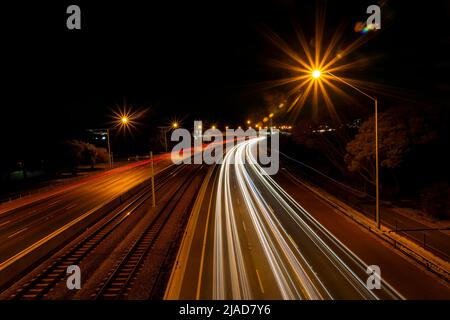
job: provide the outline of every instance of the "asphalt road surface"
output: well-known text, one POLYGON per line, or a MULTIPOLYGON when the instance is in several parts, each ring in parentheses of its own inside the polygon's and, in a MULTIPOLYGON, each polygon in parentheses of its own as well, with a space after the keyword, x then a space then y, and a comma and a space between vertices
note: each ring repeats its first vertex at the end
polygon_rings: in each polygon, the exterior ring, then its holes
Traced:
MULTIPOLYGON (((190 243, 183 243, 179 257, 179 265, 172 276, 175 280, 170 283, 165 297, 169 299, 384 299, 423 298, 450 298, 449 288, 427 272, 387 247, 340 216, 334 216, 341 229, 356 237, 349 241, 344 237, 337 238, 312 212, 316 210, 314 206, 307 209, 289 194, 271 177, 263 174, 263 169, 256 163, 255 154, 257 140, 253 139, 239 144, 225 155, 224 163, 217 167, 211 178, 199 209, 196 225, 189 232, 193 233, 190 243), (383 262, 381 289, 370 290, 366 285, 368 277, 367 268, 371 263, 383 262), (369 245, 364 255, 348 244, 359 240, 369 245), (394 276, 403 270, 416 277, 414 281, 394 276), (376 260, 381 251, 384 259, 376 260), (385 263, 390 258, 396 265, 385 263)), ((334 210, 321 204, 319 211, 325 212, 334 210)), ((312 203, 321 203, 316 197, 312 203)))
MULTIPOLYGON (((82 180, 78 182, 41 194, 37 194, 29 198, 4 204, 0 208, 0 272, 18 259, 35 245, 46 240, 53 233, 62 228, 70 227, 85 215, 126 191, 148 179, 151 175, 150 167, 147 160, 111 170, 82 180)), ((155 173, 168 166, 167 162, 160 162, 156 167, 155 173)))

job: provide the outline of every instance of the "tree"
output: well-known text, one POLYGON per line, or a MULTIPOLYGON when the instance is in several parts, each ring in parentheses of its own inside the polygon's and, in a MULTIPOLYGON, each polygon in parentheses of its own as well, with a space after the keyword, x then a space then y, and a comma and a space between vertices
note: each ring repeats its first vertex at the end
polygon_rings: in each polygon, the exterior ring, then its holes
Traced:
POLYGON ((83 143, 83 159, 86 163, 90 164, 92 170, 93 168, 94 170, 96 162, 97 158, 97 148, 92 144, 87 143, 83 143))
POLYGON ((102 148, 97 148, 97 156, 96 161, 98 162, 105 163, 109 161, 109 154, 107 150, 108 149, 102 148))
MULTIPOLYGON (((400 168, 407 159, 407 155, 417 146, 429 144, 439 138, 439 127, 436 120, 435 113, 428 108, 412 107, 401 106, 379 113, 378 120, 379 150, 379 155, 380 167, 393 170, 400 168)), ((347 144, 346 149, 347 153, 345 158, 349 171, 360 173, 363 178, 370 183, 374 183, 375 164, 374 131, 374 118, 373 116, 364 122, 353 140, 347 144)))
POLYGON ((78 140, 70 140, 65 143, 66 151, 66 157, 67 161, 73 172, 74 174, 75 172, 75 168, 82 162, 83 158, 84 143, 78 140))
POLYGON ((73 171, 79 164, 89 164, 93 170, 97 161, 104 162, 108 161, 109 157, 107 150, 103 148, 98 148, 92 144, 77 140, 70 140, 65 143, 67 154, 66 160, 72 169, 73 171))

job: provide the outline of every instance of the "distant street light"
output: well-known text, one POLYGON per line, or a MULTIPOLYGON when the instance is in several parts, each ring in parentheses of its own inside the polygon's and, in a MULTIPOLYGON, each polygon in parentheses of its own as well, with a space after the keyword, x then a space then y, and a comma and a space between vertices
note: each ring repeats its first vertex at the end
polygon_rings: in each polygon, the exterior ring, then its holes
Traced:
MULTIPOLYGON (((179 123, 175 121, 175 122, 172 123, 171 126, 162 126, 158 127, 164 136, 164 142, 165 150, 166 154, 168 152, 168 148, 167 133, 174 129, 176 129, 179 127, 179 123)), ((199 129, 201 129, 201 126, 199 126, 199 129)))
MULTIPOLYGON (((114 117, 115 119, 113 128, 117 128, 122 129, 126 128, 129 129, 129 127, 133 127, 133 114, 127 113, 129 112, 123 111, 125 112, 114 112, 114 117)), ((106 134, 108 142, 109 167, 112 168, 113 164, 113 158, 111 148, 111 141, 110 136, 111 130, 112 128, 108 128, 107 130, 106 128, 106 134)))

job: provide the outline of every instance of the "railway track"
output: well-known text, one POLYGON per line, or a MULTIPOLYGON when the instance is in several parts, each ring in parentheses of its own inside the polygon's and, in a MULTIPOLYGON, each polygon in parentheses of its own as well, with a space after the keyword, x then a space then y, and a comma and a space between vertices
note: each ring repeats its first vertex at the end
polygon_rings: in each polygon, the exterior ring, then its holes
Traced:
MULTIPOLYGON (((36 300, 42 298, 64 278, 67 276, 66 272, 68 265, 77 265, 105 240, 110 235, 134 212, 144 204, 147 200, 151 198, 151 186, 146 186, 123 207, 112 214, 105 223, 91 233, 55 259, 50 265, 28 282, 19 287, 17 291, 9 297, 12 299, 17 299, 36 300)), ((177 166, 171 170, 164 170, 155 176, 156 184, 155 189, 159 190, 163 187, 168 184, 171 178, 183 170, 184 166, 177 166)))
MULTIPOLYGON (((173 212, 182 199, 184 194, 187 190, 196 176, 203 166, 199 166, 188 177, 177 189, 172 196, 158 212, 158 213, 147 227, 133 244, 128 251, 100 285, 94 294, 90 298, 104 300, 117 299, 127 295, 128 291, 133 284, 133 281, 144 261, 173 212)), ((195 200, 194 196, 184 213, 190 210, 195 200)))

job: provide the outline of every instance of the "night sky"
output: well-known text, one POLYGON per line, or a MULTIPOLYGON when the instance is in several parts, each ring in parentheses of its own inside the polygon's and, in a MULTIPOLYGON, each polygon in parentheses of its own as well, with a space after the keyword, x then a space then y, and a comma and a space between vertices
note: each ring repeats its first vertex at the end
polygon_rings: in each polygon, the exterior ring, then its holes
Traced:
MULTIPOLYGON (((280 0, 276 1, 119 1, 112 4, 108 1, 56 1, 52 4, 43 1, 23 2, 1 6, 2 60, 1 139, 3 147, 2 157, 19 158, 31 153, 38 153, 58 140, 76 138, 85 128, 101 128, 107 126, 111 109, 126 103, 137 108, 150 108, 141 129, 144 134, 156 126, 166 124, 174 117, 182 118, 189 126, 192 119, 203 119, 212 123, 236 125, 265 107, 267 93, 258 88, 258 83, 276 78, 280 73, 264 63, 267 58, 277 54, 278 50, 264 36, 264 30, 272 30, 288 41, 295 38, 293 23, 300 25, 307 37, 313 37, 315 1, 280 0), (69 4, 79 4, 82 12, 82 31, 70 31, 66 29, 66 9, 69 4)), ((399 88, 410 99, 427 103, 446 103, 450 92, 449 76, 450 38, 449 28, 450 6, 448 1, 409 2, 405 1, 388 1, 382 12, 382 30, 374 39, 358 50, 358 55, 378 57, 357 76, 399 88)), ((343 40, 350 41, 361 36, 353 31, 354 22, 366 20, 365 8, 376 1, 327 1, 326 37, 340 23, 346 24, 343 40)))

